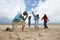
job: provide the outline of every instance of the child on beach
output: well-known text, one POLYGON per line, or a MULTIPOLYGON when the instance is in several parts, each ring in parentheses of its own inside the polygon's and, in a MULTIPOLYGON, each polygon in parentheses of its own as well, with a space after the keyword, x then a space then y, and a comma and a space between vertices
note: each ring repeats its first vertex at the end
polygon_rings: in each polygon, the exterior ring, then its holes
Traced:
POLYGON ((28 19, 28 24, 30 28, 31 26, 31 16, 29 16, 28 19))
POLYGON ((44 29, 48 28, 47 24, 47 20, 48 22, 49 20, 46 14, 45 13, 41 20, 44 20, 44 29))
POLYGON ((39 14, 35 15, 34 14, 33 10, 32 13, 33 14, 35 23, 34 22, 35 28, 36 30, 36 28, 39 29, 38 25, 39 19, 39 14))
POLYGON ((19 11, 18 13, 14 19, 13 18, 12 24, 14 30, 18 25, 22 25, 22 31, 24 31, 25 23, 26 18, 28 17, 28 13, 25 11, 23 14, 23 16, 22 15, 19 11), (24 18, 25 15, 27 17, 24 18))

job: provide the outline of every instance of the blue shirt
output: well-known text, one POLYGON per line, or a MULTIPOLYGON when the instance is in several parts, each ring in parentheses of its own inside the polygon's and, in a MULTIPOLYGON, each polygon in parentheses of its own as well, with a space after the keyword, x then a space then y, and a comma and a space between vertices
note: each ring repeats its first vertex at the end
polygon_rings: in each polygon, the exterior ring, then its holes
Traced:
POLYGON ((34 16, 34 20, 36 21, 40 18, 36 15, 32 15, 34 16))
POLYGON ((13 18, 12 22, 18 22, 22 20, 25 21, 27 17, 26 15, 25 19, 23 15, 22 17, 22 14, 19 12, 18 12, 14 19, 13 18))
POLYGON ((21 20, 23 17, 21 13, 19 11, 15 17, 12 22, 17 22, 21 21, 21 20))

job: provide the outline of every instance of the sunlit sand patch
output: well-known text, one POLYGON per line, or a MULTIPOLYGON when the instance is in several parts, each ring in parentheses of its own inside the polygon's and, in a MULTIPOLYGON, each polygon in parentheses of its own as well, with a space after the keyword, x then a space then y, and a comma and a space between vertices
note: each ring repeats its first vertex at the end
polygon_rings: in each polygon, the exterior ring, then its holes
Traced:
POLYGON ((39 30, 35 30, 34 27, 34 25, 33 25, 29 28, 27 24, 25 28, 23 33, 21 30, 21 27, 17 27, 16 30, 12 31, 13 32, 9 31, 5 31, 5 30, 7 27, 12 28, 12 26, 10 25, 0 25, 0 40, 60 40, 60 27, 56 27, 59 26, 60 26, 60 25, 55 25, 57 26, 53 25, 48 25, 49 28, 47 29, 42 28, 45 27, 43 25, 39 25, 39 30))

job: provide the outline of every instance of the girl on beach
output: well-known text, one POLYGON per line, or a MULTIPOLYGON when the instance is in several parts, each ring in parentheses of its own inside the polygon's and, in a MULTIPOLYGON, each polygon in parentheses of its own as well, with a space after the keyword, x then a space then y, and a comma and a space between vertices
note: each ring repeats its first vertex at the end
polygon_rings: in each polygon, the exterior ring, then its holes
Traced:
POLYGON ((47 20, 48 22, 49 20, 46 14, 45 13, 41 20, 44 20, 44 29, 48 28, 47 24, 47 20))
POLYGON ((36 28, 39 29, 38 25, 39 19, 39 14, 35 15, 34 16, 34 12, 31 13, 33 14, 35 23, 34 22, 35 28, 36 30, 36 28))
POLYGON ((31 16, 29 16, 28 19, 28 24, 30 28, 31 26, 31 16))

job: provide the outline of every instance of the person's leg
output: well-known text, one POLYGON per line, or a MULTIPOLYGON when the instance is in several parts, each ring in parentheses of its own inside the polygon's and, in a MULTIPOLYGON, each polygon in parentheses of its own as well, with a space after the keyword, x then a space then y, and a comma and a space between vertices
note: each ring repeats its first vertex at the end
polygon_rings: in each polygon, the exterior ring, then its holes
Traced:
POLYGON ((24 31, 25 23, 26 22, 22 21, 21 20, 20 25, 22 25, 22 31, 24 31))
POLYGON ((24 29, 25 25, 22 25, 22 31, 24 31, 24 29))
POLYGON ((48 28, 47 24, 47 20, 45 23, 44 21, 44 29, 48 28))
POLYGON ((36 22, 36 20, 35 22, 34 26, 35 24, 35 30, 37 25, 36 22))
POLYGON ((47 23, 46 21, 46 28, 48 28, 47 23))
POLYGON ((44 22, 44 29, 46 29, 46 22, 44 22))
POLYGON ((31 25, 30 24, 30 20, 29 23, 29 28, 31 25))
POLYGON ((38 20, 36 20, 35 23, 35 29, 39 29, 38 24, 38 20))
POLYGON ((37 29, 39 29, 38 24, 38 19, 37 22, 37 29))
POLYGON ((14 31, 16 29, 17 23, 13 22, 12 23, 12 30, 14 31))
POLYGON ((14 29, 14 23, 12 21, 12 32, 14 29))

